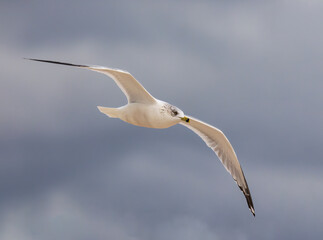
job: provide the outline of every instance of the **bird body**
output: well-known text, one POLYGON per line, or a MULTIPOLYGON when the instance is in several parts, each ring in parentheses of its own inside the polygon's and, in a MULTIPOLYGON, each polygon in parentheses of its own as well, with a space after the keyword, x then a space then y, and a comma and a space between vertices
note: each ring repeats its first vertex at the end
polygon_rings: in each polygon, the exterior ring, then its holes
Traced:
POLYGON ((247 182, 235 152, 231 144, 222 131, 210 125, 195 118, 184 115, 183 111, 173 105, 155 98, 128 72, 121 70, 98 66, 94 66, 80 65, 47 60, 33 59, 28 60, 51 63, 77 67, 102 73, 112 78, 120 88, 126 96, 128 100, 128 104, 118 108, 110 108, 98 106, 98 109, 103 113, 112 118, 118 118, 128 123, 138 126, 152 128, 167 128, 177 124, 181 124, 196 133, 216 154, 228 172, 230 173, 245 196, 249 209, 255 217, 255 212, 252 199, 247 182))
MULTIPOLYGON (((156 99, 155 103, 129 103, 126 105, 119 108, 108 108, 99 106, 98 109, 103 113, 110 117, 122 119, 125 122, 138 126, 152 128, 157 128, 161 129, 170 127, 179 123, 182 119, 169 116, 168 111, 170 111, 170 107, 174 107, 170 104, 156 99)), ((184 114, 180 116, 184 117, 184 114)))

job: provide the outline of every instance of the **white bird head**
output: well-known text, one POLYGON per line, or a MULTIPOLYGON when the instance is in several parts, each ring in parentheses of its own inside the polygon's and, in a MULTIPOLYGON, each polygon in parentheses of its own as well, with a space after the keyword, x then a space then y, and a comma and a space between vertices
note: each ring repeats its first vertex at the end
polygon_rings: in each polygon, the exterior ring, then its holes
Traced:
POLYGON ((167 112, 170 116, 173 119, 180 120, 184 121, 189 122, 189 118, 185 117, 184 112, 180 109, 177 107, 170 104, 165 105, 167 106, 166 109, 167 107, 167 112))

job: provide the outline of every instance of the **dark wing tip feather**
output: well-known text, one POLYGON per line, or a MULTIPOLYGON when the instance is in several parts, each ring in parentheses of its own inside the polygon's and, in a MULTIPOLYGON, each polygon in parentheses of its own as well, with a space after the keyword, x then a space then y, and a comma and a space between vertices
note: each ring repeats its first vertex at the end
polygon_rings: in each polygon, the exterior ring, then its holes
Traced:
MULTIPOLYGON (((250 193, 248 194, 244 193, 245 197, 247 201, 248 206, 254 217, 255 217, 255 212, 253 204, 252 198, 250 194, 250 193)), ((247 187, 246 192, 249 192, 249 189, 247 187)))
POLYGON ((62 62, 57 61, 45 60, 38 59, 28 58, 23 58, 25 59, 35 61, 48 63, 57 64, 65 65, 69 66, 80 67, 88 67, 90 66, 82 65, 74 64, 62 62))
POLYGON ((246 199, 247 203, 248 206, 250 210, 254 217, 255 217, 255 212, 252 198, 250 192, 247 181, 246 180, 243 172, 241 168, 241 170, 244 178, 244 180, 246 184, 246 188, 241 187, 243 186, 238 185, 238 186, 243 193, 246 199))
POLYGON ((252 198, 250 194, 248 186, 246 189, 243 189, 240 185, 239 187, 240 189, 243 193, 246 199, 247 203, 248 206, 250 210, 253 215, 254 216, 255 216, 255 212, 253 204, 252 198))

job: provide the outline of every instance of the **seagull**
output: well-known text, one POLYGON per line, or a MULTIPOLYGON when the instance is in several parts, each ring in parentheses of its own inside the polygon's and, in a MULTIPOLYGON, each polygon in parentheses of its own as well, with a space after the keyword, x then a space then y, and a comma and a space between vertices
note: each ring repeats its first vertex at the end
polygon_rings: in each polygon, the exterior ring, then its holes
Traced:
POLYGON ((156 128, 161 129, 170 127, 177 124, 181 124, 196 133, 216 154, 226 169, 231 175, 244 195, 251 213, 255 216, 255 212, 252 199, 248 185, 241 167, 235 152, 229 141, 222 131, 213 126, 206 123, 193 117, 185 115, 184 112, 177 107, 166 102, 154 98, 129 72, 118 69, 109 68, 100 66, 90 65, 92 66, 74 64, 56 61, 27 58, 26 59, 34 61, 71 66, 90 70, 104 74, 112 78, 126 96, 128 101, 127 105, 117 108, 111 108, 98 106, 99 111, 111 118, 118 118, 128 123, 138 126, 150 128, 156 128))

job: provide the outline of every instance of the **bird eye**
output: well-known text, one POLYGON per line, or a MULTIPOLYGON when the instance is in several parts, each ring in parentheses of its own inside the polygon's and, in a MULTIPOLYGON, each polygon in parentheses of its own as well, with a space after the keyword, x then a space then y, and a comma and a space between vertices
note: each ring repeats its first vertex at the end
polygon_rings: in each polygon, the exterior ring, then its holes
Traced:
POLYGON ((178 115, 178 111, 175 107, 171 106, 170 109, 171 111, 170 112, 173 117, 178 115))

